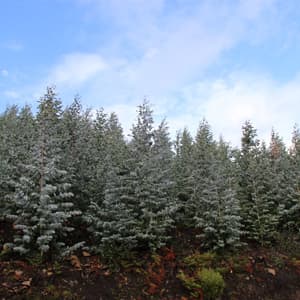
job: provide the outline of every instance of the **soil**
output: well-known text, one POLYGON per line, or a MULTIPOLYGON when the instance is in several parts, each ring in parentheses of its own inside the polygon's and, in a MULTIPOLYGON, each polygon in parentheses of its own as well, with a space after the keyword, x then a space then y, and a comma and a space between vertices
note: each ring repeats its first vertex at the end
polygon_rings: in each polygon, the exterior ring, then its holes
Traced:
MULTIPOLYGON (((0 262, 0 300, 13 299, 37 300, 41 299, 108 300, 112 299, 123 300, 166 299, 173 300, 188 300, 193 298, 177 277, 178 271, 191 272, 190 268, 183 263, 184 258, 201 250, 200 243, 195 237, 198 232, 190 230, 178 230, 175 234, 174 242, 154 254, 144 251, 140 253, 133 253, 131 258, 126 260, 119 260, 117 264, 110 265, 98 256, 92 255, 87 251, 81 251, 61 262, 56 261, 46 262, 2 256, 0 262)), ((284 247, 265 247, 247 244, 236 253, 228 253, 218 256, 217 262, 214 262, 214 268, 221 268, 226 285, 221 300, 300 300, 300 257, 295 257, 294 252, 284 251, 284 247)), ((6 224, 0 223, 0 234, 7 232, 6 224)))

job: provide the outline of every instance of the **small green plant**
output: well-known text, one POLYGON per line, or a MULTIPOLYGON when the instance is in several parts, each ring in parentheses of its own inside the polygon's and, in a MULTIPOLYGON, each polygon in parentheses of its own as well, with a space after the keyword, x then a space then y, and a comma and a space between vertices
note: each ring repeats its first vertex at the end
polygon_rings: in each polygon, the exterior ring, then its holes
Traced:
POLYGON ((72 299, 73 297, 73 296, 72 292, 68 290, 64 290, 62 293, 62 295, 63 299, 68 300, 68 299, 72 299))
POLYGON ((201 254, 198 252, 196 252, 196 253, 186 257, 183 262, 187 266, 199 268, 207 267, 205 268, 211 267, 216 258, 216 254, 212 252, 208 252, 201 254))
POLYGON ((184 272, 180 271, 177 277, 182 283, 186 289, 187 288, 190 292, 192 297, 193 296, 195 298, 199 298, 202 294, 202 289, 200 284, 197 279, 196 277, 186 275, 184 272))
POLYGON ((45 292, 47 295, 48 299, 55 300, 61 299, 61 294, 60 292, 55 285, 51 284, 52 285, 47 286, 45 290, 45 292))
POLYGON ((161 262, 161 256, 158 254, 157 253, 153 253, 151 256, 151 257, 155 264, 160 264, 161 262))
POLYGON ((199 277, 201 287, 204 295, 204 299, 208 299, 210 300, 215 299, 222 295, 225 285, 224 279, 220 273, 215 271, 212 269, 201 269, 197 274, 198 279, 199 277))
POLYGON ((285 262, 283 258, 279 256, 274 256, 273 258, 272 256, 272 261, 275 266, 276 267, 280 269, 281 269, 285 266, 285 262))
POLYGON ((27 257, 27 259, 29 263, 30 264, 34 266, 38 266, 42 265, 43 261, 43 255, 42 257, 41 253, 37 252, 33 252, 32 254, 27 257))
POLYGON ((229 266, 231 268, 228 270, 231 270, 237 273, 244 272, 245 268, 249 261, 248 257, 244 257, 236 255, 229 257, 225 260, 229 266))
POLYGON ((225 285, 224 279, 220 273, 212 269, 205 268, 201 270, 200 269, 192 276, 187 275, 181 271, 176 277, 181 280, 182 284, 188 289, 193 297, 198 298, 202 296, 207 300, 211 300, 216 299, 222 295, 225 285))
POLYGON ((11 248, 6 245, 4 245, 1 252, 0 253, 0 260, 3 259, 4 259, 8 258, 11 253, 12 253, 11 248))
MULTIPOLYGON (((50 284, 52 285, 48 285, 45 289, 44 292, 47 296, 47 299, 52 300, 60 300, 65 299, 63 300, 77 299, 77 295, 72 293, 70 290, 60 290, 57 286, 50 284)), ((36 299, 40 299, 42 298, 38 298, 36 299)))
POLYGON ((277 236, 277 238, 276 243, 277 241, 276 248, 277 250, 286 254, 291 257, 295 257, 299 259, 300 259, 300 240, 298 235, 292 233, 286 232, 283 233, 277 236))
POLYGON ((53 270, 55 274, 61 274, 62 272, 62 266, 59 262, 55 261, 53 265, 53 270))

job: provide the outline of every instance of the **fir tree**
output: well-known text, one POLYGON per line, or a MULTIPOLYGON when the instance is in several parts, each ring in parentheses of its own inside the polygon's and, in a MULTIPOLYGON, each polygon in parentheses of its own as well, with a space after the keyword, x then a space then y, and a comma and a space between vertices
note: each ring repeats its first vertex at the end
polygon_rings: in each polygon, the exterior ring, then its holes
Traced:
POLYGON ((13 205, 7 195, 13 191, 15 185, 16 175, 18 172, 18 155, 17 151, 18 137, 18 111, 19 111, 17 106, 12 106, 5 111, 1 116, 0 121, 0 172, 0 218, 4 218, 7 213, 8 215, 11 211, 11 206, 13 205))
POLYGON ((67 175, 66 179, 72 186, 70 191, 74 194, 72 201, 77 209, 81 209, 84 213, 87 209, 89 204, 90 196, 89 184, 94 177, 93 169, 96 167, 94 162, 95 158, 93 139, 93 129, 92 122, 89 110, 83 111, 79 97, 76 96, 72 104, 64 110, 61 121, 62 131, 62 142, 61 146, 62 154, 61 167, 67 171, 67 175))
POLYGON ((253 126, 250 121, 246 121, 242 129, 241 149, 236 158, 237 165, 239 170, 238 173, 238 187, 237 191, 241 207, 241 214, 244 233, 247 235, 247 233, 252 225, 252 220, 249 214, 253 207, 253 197, 254 193, 253 186, 253 175, 251 172, 250 164, 254 165, 254 161, 259 151, 259 141, 257 138, 257 134, 256 130, 253 126))
POLYGON ((93 201, 91 204, 89 210, 89 214, 86 215, 86 220, 89 225, 89 229, 94 235, 96 247, 95 246, 96 251, 100 251, 104 256, 115 255, 122 255, 122 253, 127 252, 137 246, 136 230, 137 224, 137 217, 135 207, 136 203, 134 193, 134 188, 132 185, 132 173, 131 178, 127 172, 121 172, 116 168, 111 167, 110 172, 109 170, 105 194, 105 198, 101 206, 93 201))
POLYGON ((137 244, 132 233, 134 229, 134 216, 132 213, 132 203, 128 202, 126 196, 130 194, 130 186, 126 176, 128 172, 126 165, 126 160, 128 159, 127 146, 124 140, 122 127, 119 123, 117 116, 112 113, 108 119, 102 110, 98 112, 95 127, 96 133, 94 142, 97 146, 96 159, 98 170, 94 173, 95 177, 93 181, 94 188, 93 191, 97 191, 97 180, 99 180, 98 187, 99 192, 92 197, 88 212, 84 217, 88 224, 90 232, 93 234, 96 244, 96 250, 101 252, 106 255, 112 251, 120 253, 126 250, 131 249, 137 244))
POLYGON ((73 227, 80 228, 84 219, 94 239, 92 247, 106 256, 142 248, 154 250, 166 244, 170 237, 170 230, 175 224, 199 229, 199 238, 205 248, 217 250, 240 246, 240 235, 263 244, 271 242, 283 231, 300 232, 300 131, 296 125, 294 129, 291 148, 288 152, 278 133, 272 130, 270 146, 259 142, 256 130, 249 121, 244 123, 240 150, 232 148, 221 138, 218 143, 214 139, 209 125, 204 119, 200 124, 194 141, 187 129, 179 132, 173 145, 170 140, 167 123, 165 119, 155 128, 152 109, 146 100, 138 108, 137 120, 132 129, 132 140, 125 142, 122 128, 115 112, 108 115, 100 108, 94 117, 90 110, 83 110, 79 98, 75 97, 74 102, 64 110, 53 88, 49 88, 39 103, 37 114, 33 115, 29 106, 19 108, 13 105, 0 115, 0 222, 11 222, 14 230, 13 241, 5 245, 20 254, 38 251, 43 255, 47 253, 63 255, 82 245, 79 241, 75 246, 68 243, 74 236, 69 234, 73 227))
POLYGON ((174 197, 177 202, 178 210, 176 218, 178 223, 189 224, 185 218, 187 214, 186 207, 187 201, 189 201, 193 192, 193 175, 192 177, 194 167, 193 154, 193 140, 190 134, 186 128, 183 131, 178 133, 176 138, 175 147, 175 157, 173 161, 173 176, 175 184, 174 187, 174 197))
MULTIPOLYGON (((271 172, 269 176, 271 180, 271 186, 270 197, 272 202, 273 200, 276 206, 279 211, 278 213, 283 216, 282 214, 285 206, 290 203, 296 194, 296 189, 293 183, 294 179, 292 173, 293 166, 291 157, 289 156, 284 144, 282 140, 276 132, 273 129, 271 135, 271 140, 269 148, 269 152, 271 167, 271 172)), ((282 227, 284 221, 280 219, 280 227, 282 227)))
POLYGON ((203 193, 207 191, 207 186, 210 182, 213 170, 212 165, 213 160, 216 149, 216 145, 213 139, 212 133, 209 125, 205 119, 200 124, 197 132, 194 146, 193 159, 194 163, 193 180, 193 193, 191 197, 186 204, 186 209, 187 213, 186 217, 191 227, 197 226, 198 221, 194 221, 199 219, 199 214, 201 214, 201 209, 199 205, 203 197, 203 193))
POLYGON ((289 159, 284 166, 285 182, 288 182, 284 191, 285 196, 280 204, 280 224, 282 228, 291 232, 295 232, 300 233, 300 184, 299 186, 300 179, 300 135, 299 128, 295 125, 292 138, 292 146, 290 154, 289 159))
POLYGON ((59 137, 60 131, 61 101, 56 97, 55 91, 51 88, 48 88, 47 92, 40 102, 38 116, 37 114, 38 137, 37 142, 30 153, 31 155, 29 163, 23 165, 22 175, 16 184, 14 192, 10 196, 16 206, 15 214, 10 215, 14 222, 14 226, 16 233, 14 237, 14 242, 10 246, 13 250, 23 254, 31 250, 39 250, 43 254, 51 250, 67 250, 64 240, 68 232, 74 229, 67 225, 67 221, 74 215, 80 213, 72 209, 73 204, 67 200, 74 195, 69 192, 70 184, 65 181, 66 175, 66 171, 60 169, 59 166, 61 161, 60 154, 60 149, 61 141, 59 137))
POLYGON ((88 191, 90 196, 90 201, 97 203, 101 206, 101 204, 105 197, 106 175, 108 171, 108 156, 107 134, 108 128, 107 119, 107 115, 102 108, 97 111, 93 126, 93 134, 92 143, 91 156, 89 175, 88 191))
POLYGON ((169 196, 169 191, 171 187, 171 181, 169 176, 170 166, 172 155, 166 126, 163 122, 155 132, 153 129, 153 123, 152 112, 147 102, 145 102, 139 107, 137 124, 133 126, 132 133, 133 138, 129 146, 129 159, 125 161, 122 168, 117 171, 116 167, 111 167, 109 173, 109 180, 106 184, 105 196, 102 207, 93 202, 91 208, 96 213, 98 221, 93 221, 93 214, 91 211, 91 217, 88 221, 93 229, 95 234, 99 239, 99 247, 107 251, 113 247, 117 249, 132 249, 136 247, 143 247, 155 249, 163 245, 169 237, 166 233, 172 222, 171 216, 172 212, 171 203, 169 196), (98 224, 96 229, 93 224, 98 224))
POLYGON ((171 144, 168 131, 168 127, 165 121, 162 121, 158 127, 153 133, 153 143, 149 159, 144 160, 138 169, 145 180, 142 183, 145 191, 141 193, 140 206, 142 213, 141 218, 143 221, 143 229, 146 230, 145 237, 150 243, 150 247, 154 249, 164 245, 169 238, 167 231, 173 223, 173 218, 176 211, 177 210, 176 203, 172 197, 172 193, 173 183, 171 171, 173 154, 171 150, 171 144))
POLYGON ((108 159, 111 161, 112 165, 118 168, 122 167, 124 163, 128 158, 128 150, 127 145, 125 141, 122 127, 120 123, 119 122, 117 115, 115 113, 111 113, 108 119, 107 120, 107 128, 105 138, 106 136, 107 149, 108 159))
POLYGON ((252 180, 252 187, 251 201, 248 205, 248 216, 249 224, 246 229, 248 233, 247 236, 251 239, 255 240, 263 244, 267 243, 274 239, 278 224, 278 206, 274 200, 272 193, 272 183, 273 185, 272 171, 270 161, 266 147, 263 142, 258 153, 250 163, 249 168, 252 180))
POLYGON ((222 249, 226 247, 234 247, 238 246, 241 232, 240 213, 240 208, 235 191, 235 183, 229 158, 229 150, 227 145, 221 139, 218 145, 214 142, 210 128, 207 122, 203 121, 200 125, 196 136, 195 153, 195 157, 198 157, 197 168, 194 173, 195 179, 195 189, 192 198, 194 210, 195 213, 193 219, 195 223, 195 227, 200 228, 202 233, 197 236, 201 238, 203 246, 210 249, 222 249))

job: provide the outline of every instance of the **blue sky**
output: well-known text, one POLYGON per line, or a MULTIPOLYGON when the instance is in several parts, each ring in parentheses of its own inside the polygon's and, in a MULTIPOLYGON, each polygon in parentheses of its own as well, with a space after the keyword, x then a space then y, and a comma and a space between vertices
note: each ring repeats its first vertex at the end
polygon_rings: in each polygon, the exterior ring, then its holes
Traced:
POLYGON ((0 2, 0 112, 12 104, 30 104, 34 108, 47 85, 55 85, 65 105, 70 104, 75 94, 80 94, 83 105, 96 109, 101 107, 117 112, 127 134, 135 117, 136 107, 146 95, 153 105, 157 120, 166 117, 173 132, 186 126, 194 133, 201 119, 206 116, 217 138, 220 133, 236 146, 239 142, 242 123, 247 119, 251 119, 262 139, 268 139, 272 126, 284 137, 285 141, 289 141, 294 123, 300 123, 300 14, 300 2, 295 0, 124 0, 12 0, 0 2))

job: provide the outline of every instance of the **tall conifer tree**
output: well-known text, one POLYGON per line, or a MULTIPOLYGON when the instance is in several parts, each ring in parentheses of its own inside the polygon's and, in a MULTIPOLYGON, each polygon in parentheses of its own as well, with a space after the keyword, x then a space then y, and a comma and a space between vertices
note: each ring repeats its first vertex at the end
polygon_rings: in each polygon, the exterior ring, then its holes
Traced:
POLYGON ((66 171, 60 169, 61 157, 60 121, 61 113, 61 102, 56 96, 55 92, 52 88, 48 88, 47 92, 40 102, 37 118, 38 134, 38 138, 35 145, 30 153, 31 157, 27 164, 23 164, 22 173, 16 185, 15 190, 10 196, 15 201, 16 207, 15 213, 10 216, 14 222, 14 227, 16 231, 14 238, 14 242, 10 245, 14 251, 25 253, 31 249, 39 249, 42 255, 50 250, 66 250, 68 246, 64 244, 65 235, 74 228, 66 225, 66 221, 79 212, 72 209, 73 204, 67 200, 74 195, 68 191, 71 185, 65 181, 66 175, 66 171))

